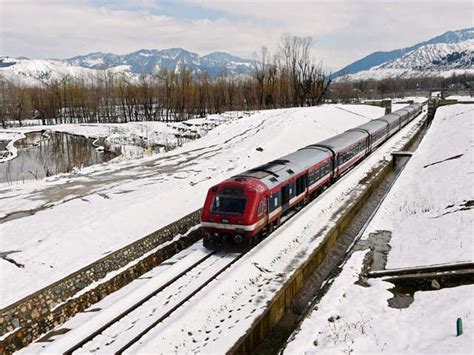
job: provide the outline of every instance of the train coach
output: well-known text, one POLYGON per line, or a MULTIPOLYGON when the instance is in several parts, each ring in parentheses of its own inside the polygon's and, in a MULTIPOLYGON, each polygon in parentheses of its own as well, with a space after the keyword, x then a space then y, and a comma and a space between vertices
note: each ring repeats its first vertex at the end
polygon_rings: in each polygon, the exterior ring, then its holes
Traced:
POLYGON ((201 229, 204 234, 205 246, 212 247, 226 241, 232 241, 238 244, 246 243, 248 245, 272 232, 280 223, 282 217, 290 211, 302 206, 326 187, 359 162, 423 111, 421 104, 414 104, 361 125, 318 143, 307 146, 295 152, 232 177, 210 188, 201 213, 201 229))

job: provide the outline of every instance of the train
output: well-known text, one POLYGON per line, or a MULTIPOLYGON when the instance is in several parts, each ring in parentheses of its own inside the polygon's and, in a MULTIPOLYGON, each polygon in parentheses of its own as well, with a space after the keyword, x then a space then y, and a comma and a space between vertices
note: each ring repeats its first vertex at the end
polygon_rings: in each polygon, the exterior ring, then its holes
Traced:
POLYGON ((320 142, 306 146, 292 153, 234 176, 212 187, 208 191, 201 213, 201 229, 205 246, 211 248, 229 241, 250 246, 270 233, 280 225, 282 218, 290 212, 302 207, 329 185, 362 160, 422 112, 422 104, 415 103, 386 115, 363 124, 320 142))

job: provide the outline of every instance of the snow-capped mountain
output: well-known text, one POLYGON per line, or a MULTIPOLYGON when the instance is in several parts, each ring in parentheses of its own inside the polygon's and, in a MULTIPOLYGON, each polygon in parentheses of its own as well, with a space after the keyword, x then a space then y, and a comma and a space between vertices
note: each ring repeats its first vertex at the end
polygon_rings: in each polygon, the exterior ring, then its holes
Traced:
POLYGON ((474 47, 474 27, 456 31, 450 31, 435 37, 427 41, 421 42, 410 47, 395 50, 388 52, 375 52, 355 62, 333 74, 333 77, 343 77, 350 80, 379 79, 393 77, 447 76, 452 75, 452 73, 470 73, 474 70, 472 59, 474 47))
POLYGON ((21 58, 0 57, 0 76, 8 80, 25 85, 35 85, 47 83, 68 76, 87 79, 96 77, 105 71, 123 75, 133 79, 143 75, 151 74, 161 69, 166 69, 178 72, 185 67, 195 74, 207 72, 212 79, 221 73, 230 76, 250 75, 253 61, 244 59, 222 52, 216 52, 203 56, 178 48, 161 50, 150 50, 144 49, 124 55, 98 52, 86 55, 69 58, 62 60, 58 59, 40 60, 21 58))
POLYGON ((66 77, 81 78, 85 80, 92 79, 97 76, 98 71, 71 65, 61 61, 51 60, 41 60, 21 58, 0 57, 0 79, 5 79, 16 84, 27 86, 34 86, 49 83, 55 80, 60 80, 66 77))
POLYGON ((401 57, 363 71, 343 77, 342 78, 350 80, 359 80, 395 78, 407 78, 436 76, 441 77, 448 77, 454 74, 458 75, 467 74, 474 74, 474 40, 470 39, 462 42, 451 44, 437 43, 439 44, 428 44, 410 52, 401 57))
POLYGON ((122 65, 129 65, 131 73, 143 75, 152 73, 161 68, 171 70, 179 70, 184 67, 188 68, 194 73, 208 72, 211 77, 215 77, 217 74, 222 72, 228 75, 232 75, 249 74, 253 61, 244 59, 222 52, 215 52, 201 57, 196 53, 190 52, 180 48, 173 48, 162 50, 150 50, 144 49, 131 53, 123 55, 117 55, 109 53, 92 53, 88 55, 75 57, 66 59, 65 62, 70 64, 92 69, 106 69, 122 65))

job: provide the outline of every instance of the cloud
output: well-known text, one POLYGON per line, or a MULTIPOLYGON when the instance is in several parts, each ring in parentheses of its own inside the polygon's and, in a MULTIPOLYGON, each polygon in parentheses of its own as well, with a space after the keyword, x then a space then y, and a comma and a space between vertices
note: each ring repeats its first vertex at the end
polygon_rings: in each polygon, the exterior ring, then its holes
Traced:
POLYGON ((314 36, 314 54, 323 60, 324 66, 336 69, 376 50, 388 50, 408 46, 450 30, 472 26, 472 14, 473 6, 470 1, 404 1, 353 1, 349 0, 323 1, 271 1, 267 0, 239 1, 227 1, 182 0, 178 2, 145 0, 122 1, 106 0, 61 1, 27 0, 10 1, 0 0, 0 54, 44 58, 56 57, 61 58, 97 51, 125 53, 144 48, 159 48, 181 47, 203 54, 219 49, 247 58, 263 44, 273 50, 282 33, 288 32, 293 34, 314 36))
POLYGON ((108 51, 116 53, 123 53, 144 48, 158 48, 181 47, 201 53, 217 50, 226 50, 242 55, 250 55, 250 48, 255 48, 255 37, 266 41, 265 30, 244 20, 238 23, 224 19, 210 20, 182 20, 168 16, 152 14, 146 11, 132 11, 102 6, 93 6, 89 3, 53 2, 29 2, 1 3, 1 35, 0 52, 6 55, 40 57, 64 57, 96 51, 108 51))

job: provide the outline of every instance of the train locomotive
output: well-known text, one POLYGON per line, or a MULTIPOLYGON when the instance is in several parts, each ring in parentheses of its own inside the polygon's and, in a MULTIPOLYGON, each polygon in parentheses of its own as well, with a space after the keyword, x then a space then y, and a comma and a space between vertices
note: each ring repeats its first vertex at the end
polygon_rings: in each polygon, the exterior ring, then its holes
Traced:
POLYGON ((282 218, 290 211, 301 207, 317 194, 364 158, 422 112, 422 104, 413 104, 404 108, 346 131, 333 137, 305 147, 285 156, 234 176, 210 188, 201 213, 201 229, 204 234, 204 243, 208 248, 228 241, 251 246, 254 242, 272 232, 280 223, 282 218))

